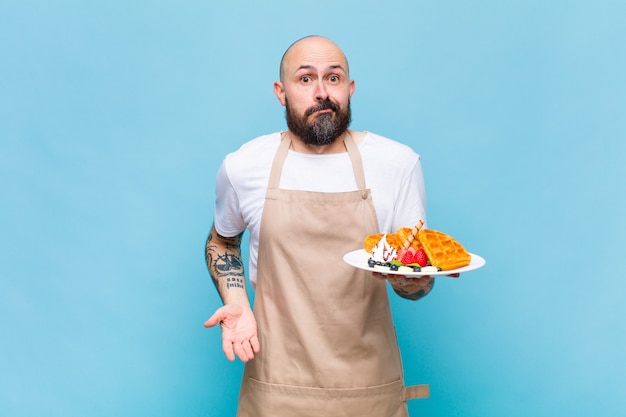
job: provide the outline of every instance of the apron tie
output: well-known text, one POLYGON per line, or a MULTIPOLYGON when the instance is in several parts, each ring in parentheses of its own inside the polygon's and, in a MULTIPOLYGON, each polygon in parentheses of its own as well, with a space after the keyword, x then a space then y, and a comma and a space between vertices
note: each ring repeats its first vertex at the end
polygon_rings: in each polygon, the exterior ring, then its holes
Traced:
POLYGON ((418 398, 428 398, 430 393, 429 390, 429 385, 425 384, 420 384, 422 385, 417 385, 405 387, 401 392, 401 401, 405 402, 408 400, 418 398))

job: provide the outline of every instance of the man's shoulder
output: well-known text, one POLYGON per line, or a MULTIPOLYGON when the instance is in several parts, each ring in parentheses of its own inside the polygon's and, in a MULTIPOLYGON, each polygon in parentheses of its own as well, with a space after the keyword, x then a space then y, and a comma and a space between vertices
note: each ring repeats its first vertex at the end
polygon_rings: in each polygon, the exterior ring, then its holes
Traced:
POLYGON ((243 168, 247 169, 253 167, 266 164, 273 158, 280 142, 280 132, 260 136, 248 141, 243 144, 236 150, 226 155, 224 161, 227 169, 238 168, 243 168))
POLYGON ((406 144, 396 140, 371 132, 364 132, 365 134, 361 146, 361 151, 365 153, 376 155, 380 158, 388 157, 391 158, 399 158, 411 160, 419 159, 419 154, 412 148, 406 144))
POLYGON ((244 143, 236 150, 228 154, 225 158, 230 158, 246 156, 250 154, 265 153, 274 153, 276 150, 280 142, 280 132, 276 132, 260 136, 259 136, 244 143))

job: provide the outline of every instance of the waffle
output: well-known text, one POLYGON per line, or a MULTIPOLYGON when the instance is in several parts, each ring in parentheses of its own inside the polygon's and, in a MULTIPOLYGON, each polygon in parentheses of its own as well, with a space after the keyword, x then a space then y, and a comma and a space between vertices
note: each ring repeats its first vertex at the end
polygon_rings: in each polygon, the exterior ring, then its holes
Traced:
MULTIPOLYGON (((364 240, 363 244, 365 250, 369 253, 371 253, 374 247, 382 238, 385 235, 381 233, 367 236, 364 240)), ((388 233, 386 237, 387 242, 391 246, 397 251, 402 248, 403 240, 398 234, 394 233, 388 233)))
POLYGON ((423 229, 418 232, 418 238, 423 246, 431 265, 441 268, 443 270, 449 270, 459 268, 468 265, 471 261, 471 256, 460 243, 450 236, 442 232, 427 229, 423 229))

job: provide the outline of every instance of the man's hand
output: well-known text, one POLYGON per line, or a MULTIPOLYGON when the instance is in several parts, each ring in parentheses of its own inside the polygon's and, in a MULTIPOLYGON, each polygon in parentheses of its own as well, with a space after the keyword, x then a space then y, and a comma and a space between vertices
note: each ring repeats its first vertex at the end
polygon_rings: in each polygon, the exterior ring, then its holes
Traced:
MULTIPOLYGON (((373 272, 372 274, 377 278, 383 280, 387 280, 398 295, 404 298, 412 300, 417 300, 425 296, 431 291, 434 284, 434 277, 425 275, 418 277, 408 277, 404 275, 379 273, 380 272, 373 272)), ((461 274, 451 274, 447 276, 458 278, 461 274)))
POLYGON ((434 277, 430 276, 412 277, 407 277, 403 275, 396 275, 388 274, 386 278, 396 293, 402 297, 413 300, 417 300, 423 297, 429 293, 434 283, 434 277))
POLYGON ((258 353, 260 349, 259 342, 257 336, 257 328, 254 316, 250 308, 241 306, 236 304, 227 304, 217 310, 203 325, 208 328, 214 326, 219 323, 222 330, 222 344, 223 350, 229 361, 235 361, 235 354, 241 361, 246 362, 254 358, 254 353, 258 353))

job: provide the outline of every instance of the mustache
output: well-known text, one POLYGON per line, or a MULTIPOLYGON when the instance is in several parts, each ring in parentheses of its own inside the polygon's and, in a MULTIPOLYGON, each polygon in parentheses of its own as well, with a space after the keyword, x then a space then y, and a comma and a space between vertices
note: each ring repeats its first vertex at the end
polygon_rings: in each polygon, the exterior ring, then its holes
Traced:
POLYGON ((328 98, 324 100, 319 102, 319 104, 306 110, 305 115, 306 116, 308 116, 316 112, 321 110, 330 109, 334 111, 334 112, 338 112, 340 110, 339 106, 328 98))

